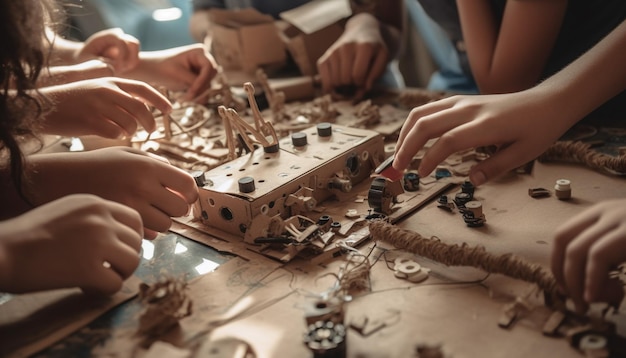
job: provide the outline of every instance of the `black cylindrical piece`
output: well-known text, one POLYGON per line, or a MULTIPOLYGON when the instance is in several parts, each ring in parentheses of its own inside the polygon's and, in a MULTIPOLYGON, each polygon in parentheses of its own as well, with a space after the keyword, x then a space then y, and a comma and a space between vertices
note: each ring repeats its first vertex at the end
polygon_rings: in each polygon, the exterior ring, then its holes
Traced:
POLYGON ((307 140, 307 136, 306 133, 302 132, 296 132, 291 135, 292 143, 295 147, 302 147, 307 145, 308 144, 307 140))
POLYGON ((202 187, 205 186, 207 181, 206 180, 204 171, 193 171, 191 174, 195 181, 195 182, 198 187, 202 187))
POLYGON ((255 187, 254 178, 249 176, 245 176, 247 177, 243 177, 238 180, 239 187, 239 191, 243 193, 249 193, 254 191, 255 187))
POLYGON ((328 137, 332 135, 332 127, 331 123, 326 122, 322 122, 322 123, 317 124, 317 132, 320 137, 328 137))

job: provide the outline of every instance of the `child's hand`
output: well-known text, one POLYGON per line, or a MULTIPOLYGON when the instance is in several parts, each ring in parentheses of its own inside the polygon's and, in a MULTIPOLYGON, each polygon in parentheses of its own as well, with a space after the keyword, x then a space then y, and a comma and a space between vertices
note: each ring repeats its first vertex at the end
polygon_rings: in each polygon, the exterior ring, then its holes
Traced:
POLYGON ((158 51, 145 51, 140 53, 140 64, 131 71, 120 73, 121 76, 163 86, 170 90, 177 91, 187 91, 182 99, 186 102, 197 97, 210 87, 211 81, 217 73, 217 66, 213 58, 201 43, 158 51))
POLYGON ((37 188, 37 195, 34 199, 36 204, 48 202, 73 193, 88 193, 97 195, 103 198, 124 204, 138 211, 142 217, 147 239, 155 237, 157 232, 165 232, 171 225, 171 217, 179 217, 187 214, 198 196, 197 186, 191 175, 161 160, 156 159, 141 151, 124 147, 115 147, 85 152, 32 155, 29 160, 32 164, 33 172, 29 174, 33 186, 37 188))
POLYGON ((511 94, 472 96, 456 96, 423 105, 412 110, 403 126, 396 147, 395 159, 393 165, 396 170, 404 170, 409 164, 416 153, 421 150, 428 140, 438 138, 423 156, 418 171, 421 177, 427 176, 444 160, 450 155, 459 151, 484 146, 498 146, 498 152, 473 167, 470 173, 470 179, 475 185, 479 185, 508 171, 533 160, 552 144, 575 123, 576 117, 568 117, 553 104, 550 97, 525 91, 511 94))
POLYGON ((388 51, 379 29, 378 20, 370 14, 364 13, 356 15, 350 19, 343 34, 320 58, 317 63, 323 90, 328 93, 334 92, 337 88, 345 86, 354 86, 356 90, 354 99, 359 100, 372 88, 375 81, 384 73, 389 57, 388 51))
POLYGON ((552 256, 552 270, 561 289, 571 297, 578 311, 583 314, 587 309, 589 303, 598 302, 606 302, 619 305, 624 295, 622 284, 617 280, 609 278, 609 272, 616 269, 619 264, 626 262, 626 199, 608 201, 597 204, 574 217, 559 227, 556 234, 552 256))
POLYGON ((102 199, 92 195, 80 194, 65 197, 32 210, 16 218, 0 222, 0 290, 17 293, 62 288, 79 287, 86 291, 110 294, 117 292, 122 286, 123 281, 131 275, 139 264, 139 255, 143 233, 141 218, 137 212, 123 205, 102 199))
POLYGON ((101 78, 74 82, 63 85, 42 88, 41 92, 51 98, 55 103, 53 110, 46 114, 42 124, 42 130, 47 133, 68 136, 79 136, 93 134, 108 138, 116 138, 133 135, 139 123, 149 132, 156 130, 156 124, 153 115, 146 105, 151 104, 162 112, 167 113, 171 112, 171 104, 168 99, 148 84, 139 81, 110 77, 101 78))
POLYGON ((96 33, 91 36, 85 41, 83 46, 76 50, 73 57, 76 62, 81 62, 93 59, 100 59, 112 66, 115 72, 122 72, 129 71, 136 67, 139 63, 139 55, 140 45, 139 40, 132 36, 124 33, 122 29, 118 28, 103 30, 96 33))

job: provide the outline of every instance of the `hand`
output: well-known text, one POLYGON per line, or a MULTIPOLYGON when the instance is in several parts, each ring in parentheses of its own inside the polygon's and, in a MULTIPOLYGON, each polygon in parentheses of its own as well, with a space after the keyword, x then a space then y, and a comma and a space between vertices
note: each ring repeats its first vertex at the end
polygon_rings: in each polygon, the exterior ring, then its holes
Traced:
POLYGON ((171 217, 185 216, 190 209, 190 205, 196 201, 198 194, 195 182, 189 174, 162 161, 154 158, 141 151, 124 147, 115 147, 85 152, 32 155, 29 160, 32 164, 33 172, 29 173, 33 187, 37 188, 37 196, 33 198, 34 204, 42 204, 73 193, 90 193, 128 206, 138 211, 142 217, 147 239, 156 237, 156 232, 165 232, 171 225, 171 217))
POLYGON ((81 62, 95 58, 100 59, 112 66, 115 72, 123 72, 133 70, 139 63, 139 53, 140 45, 139 40, 132 36, 124 33, 122 29, 118 28, 103 30, 95 33, 86 40, 83 45, 76 50, 73 57, 76 62, 81 62))
POLYGON ((340 87, 349 86, 357 88, 354 99, 359 100, 373 87, 374 81, 384 73, 389 57, 388 50, 380 33, 378 20, 370 14, 362 13, 352 17, 348 22, 343 34, 317 61, 317 65, 324 92, 331 93, 340 87))
POLYGON ((171 102, 152 87, 142 82, 111 77, 106 77, 42 88, 41 92, 52 99, 55 103, 53 110, 45 115, 42 125, 42 130, 47 133, 68 136, 77 136, 94 134, 109 138, 118 138, 134 134, 139 123, 149 132, 156 130, 156 122, 151 112, 145 105, 150 104, 165 113, 171 112, 171 102))
POLYGON ((444 160, 451 154, 467 149, 483 146, 495 145, 500 149, 494 155, 471 168, 469 177, 473 184, 477 186, 499 175, 533 160, 558 139, 576 120, 560 113, 548 95, 526 91, 510 94, 474 96, 455 96, 421 106, 412 110, 403 126, 397 144, 393 167, 397 170, 405 170, 413 157, 430 139, 439 138, 426 152, 421 161, 418 172, 421 177, 427 176, 444 160))
POLYGON ((111 76, 114 72, 111 66, 104 62, 99 60, 91 60, 73 65, 52 66, 43 70, 37 80, 37 85, 39 88, 43 87, 63 84, 73 82, 96 78, 111 76))
POLYGON ((60 288, 79 287, 86 291, 110 294, 118 291, 122 286, 123 281, 131 275, 138 266, 143 232, 141 219, 137 212, 125 206, 90 195, 80 194, 65 197, 32 210, 16 218, 0 222, 0 291, 19 293, 60 288))
POLYGON ((574 217, 560 226, 556 232, 551 262, 552 270, 560 288, 571 297, 578 312, 583 314, 587 309, 589 303, 598 302, 606 302, 616 305, 620 304, 624 295, 622 283, 615 279, 609 279, 609 272, 616 269, 619 264, 626 262, 626 199, 608 201, 597 204, 574 217))
POLYGON ((140 58, 141 62, 135 69, 121 74, 123 77, 136 79, 163 86, 170 90, 177 91, 185 90, 186 92, 182 99, 186 101, 192 100, 203 93, 206 89, 210 88, 211 81, 217 72, 217 67, 213 58, 201 43, 159 51, 141 52, 140 58))

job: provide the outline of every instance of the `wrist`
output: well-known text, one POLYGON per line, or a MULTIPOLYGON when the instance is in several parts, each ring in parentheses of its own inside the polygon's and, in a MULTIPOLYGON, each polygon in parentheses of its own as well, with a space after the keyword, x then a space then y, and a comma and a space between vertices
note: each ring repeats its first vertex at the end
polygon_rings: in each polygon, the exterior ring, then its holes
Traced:
POLYGON ((556 88, 549 84, 542 83, 534 87, 526 90, 520 93, 528 93, 534 98, 540 99, 540 102, 533 105, 537 108, 542 108, 546 117, 552 118, 555 124, 560 125, 564 131, 571 127, 589 113, 575 102, 585 103, 584 98, 577 100, 573 100, 576 96, 569 92, 567 88, 556 88))

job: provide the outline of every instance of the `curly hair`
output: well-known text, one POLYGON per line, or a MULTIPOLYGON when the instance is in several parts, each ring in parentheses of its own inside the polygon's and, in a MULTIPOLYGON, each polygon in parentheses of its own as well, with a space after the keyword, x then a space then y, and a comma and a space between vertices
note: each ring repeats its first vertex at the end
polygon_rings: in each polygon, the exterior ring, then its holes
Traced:
POLYGON ((36 81, 46 62, 46 49, 45 36, 46 24, 52 19, 56 6, 52 1, 30 0, 0 0, 0 81, 2 88, 0 95, 0 158, 2 158, 2 165, 8 167, 11 178, 20 196, 25 199, 22 186, 24 160, 24 156, 20 145, 22 141, 32 136, 34 125, 42 112, 42 102, 32 95, 36 88, 36 81))

